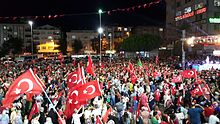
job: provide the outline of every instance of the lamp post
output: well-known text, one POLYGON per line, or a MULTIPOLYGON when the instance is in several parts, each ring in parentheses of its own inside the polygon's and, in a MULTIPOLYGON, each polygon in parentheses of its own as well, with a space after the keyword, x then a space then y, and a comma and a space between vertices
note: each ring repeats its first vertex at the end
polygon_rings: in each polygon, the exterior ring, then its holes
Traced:
POLYGON ((184 71, 185 69, 185 55, 184 44, 186 33, 186 31, 184 30, 182 30, 182 67, 184 71))
POLYGON ((111 64, 112 52, 111 54, 112 50, 112 34, 110 32, 109 35, 108 35, 110 39, 110 49, 109 47, 110 53, 110 62, 111 64))
POLYGON ((32 58, 33 60, 33 31, 32 27, 33 25, 33 21, 28 21, 29 24, 31 28, 31 46, 32 58))
POLYGON ((102 56, 101 51, 101 44, 102 46, 101 40, 101 36, 103 32, 103 30, 101 26, 101 14, 103 13, 101 9, 98 10, 99 16, 99 20, 100 24, 99 27, 98 32, 100 35, 100 65, 101 63, 101 54, 102 56))

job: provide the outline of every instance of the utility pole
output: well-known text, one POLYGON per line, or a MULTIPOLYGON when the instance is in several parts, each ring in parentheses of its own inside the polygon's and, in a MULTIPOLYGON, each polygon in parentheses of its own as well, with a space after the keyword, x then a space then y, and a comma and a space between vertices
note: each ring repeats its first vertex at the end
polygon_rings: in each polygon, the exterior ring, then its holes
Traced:
POLYGON ((182 69, 185 70, 185 57, 184 44, 186 35, 186 31, 184 30, 182 30, 182 69))

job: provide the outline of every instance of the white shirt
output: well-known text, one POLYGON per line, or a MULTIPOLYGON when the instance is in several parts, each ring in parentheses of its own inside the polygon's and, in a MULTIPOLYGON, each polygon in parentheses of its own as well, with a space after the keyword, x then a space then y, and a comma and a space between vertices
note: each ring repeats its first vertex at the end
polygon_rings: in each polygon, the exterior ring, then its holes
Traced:
POLYGON ((72 120, 74 123, 75 124, 81 124, 80 119, 81 115, 82 117, 82 112, 81 114, 75 113, 72 115, 72 120))
POLYGON ((91 110, 85 110, 84 115, 85 120, 86 119, 90 118, 91 114, 91 110))
POLYGON ((217 116, 213 115, 212 114, 209 118, 209 124, 217 124, 215 123, 220 122, 219 118, 217 116))

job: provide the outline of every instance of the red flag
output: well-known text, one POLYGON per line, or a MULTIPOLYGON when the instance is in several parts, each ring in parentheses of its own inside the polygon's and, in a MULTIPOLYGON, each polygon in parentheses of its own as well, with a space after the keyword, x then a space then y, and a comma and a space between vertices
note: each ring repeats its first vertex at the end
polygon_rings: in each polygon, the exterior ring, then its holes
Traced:
POLYGON ((28 120, 30 121, 31 120, 33 115, 37 114, 39 111, 37 103, 35 101, 34 105, 33 105, 31 110, 29 114, 28 120))
POLYGON ((133 72, 134 71, 134 67, 133 67, 132 63, 129 62, 129 67, 128 68, 130 72, 133 72))
POLYGON ((39 95, 41 92, 42 94, 43 88, 42 84, 38 81, 37 77, 36 77, 31 69, 30 69, 28 70, 16 79, 12 84, 8 90, 5 96, 5 98, 2 102, 4 107, 10 107, 11 103, 13 103, 14 100, 19 96, 24 93, 27 94, 34 94, 39 95))
POLYGON ((203 92, 201 88, 199 87, 201 86, 197 86, 194 90, 191 91, 192 96, 198 95, 199 96, 203 95, 203 92))
POLYGON ((66 109, 65 109, 64 113, 67 118, 71 118, 73 113, 74 113, 74 110, 77 109, 77 110, 83 105, 87 104, 87 101, 77 101, 71 98, 70 98, 72 94, 73 96, 73 93, 69 93, 68 96, 66 105, 66 109))
POLYGON ((83 68, 78 67, 77 71, 73 72, 69 74, 67 80, 67 84, 69 88, 70 89, 76 86, 80 86, 86 83, 85 81, 85 77, 83 75, 83 70, 84 72, 83 68))
POLYGON ((112 110, 111 105, 110 107, 102 117, 103 122, 106 123, 107 123, 109 114, 113 111, 112 110))
POLYGON ((75 94, 76 95, 71 95, 70 98, 72 98, 76 100, 77 101, 86 101, 91 99, 97 96, 100 96, 101 94, 100 86, 98 82, 99 81, 94 80, 96 81, 87 82, 86 84, 79 86, 74 87, 68 92, 71 92, 71 94, 75 94))
POLYGON ((157 54, 155 62, 156 64, 157 65, 158 65, 159 59, 158 55, 157 54))
POLYGON ((205 83, 202 89, 204 94, 209 93, 211 93, 211 91, 208 85, 206 84, 205 83))
POLYGON ((92 75, 93 76, 95 76, 95 74, 93 70, 93 65, 92 60, 89 54, 88 59, 88 64, 86 70, 86 72, 92 75))
POLYGON ((136 83, 137 79, 136 75, 134 74, 132 74, 131 77, 131 81, 134 85, 136 83))
POLYGON ((104 68, 104 64, 101 62, 100 61, 99 66, 103 69, 104 68))
POLYGON ((171 80, 173 83, 177 83, 182 82, 182 76, 181 75, 173 77, 173 79, 171 80))
POLYGON ((161 75, 161 73, 159 72, 154 72, 153 75, 155 78, 158 77, 162 76, 161 75))
POLYGON ((96 116, 96 124, 103 124, 99 116, 96 116))
POLYGON ((173 86, 172 85, 171 90, 172 95, 175 95, 177 91, 175 86, 173 86))
POLYGON ((181 74, 183 78, 196 78, 197 77, 196 70, 194 69, 190 70, 184 70, 181 74))
POLYGON ((140 112, 141 108, 141 105, 139 100, 138 105, 138 107, 136 113, 136 121, 140 115, 141 111, 140 112))

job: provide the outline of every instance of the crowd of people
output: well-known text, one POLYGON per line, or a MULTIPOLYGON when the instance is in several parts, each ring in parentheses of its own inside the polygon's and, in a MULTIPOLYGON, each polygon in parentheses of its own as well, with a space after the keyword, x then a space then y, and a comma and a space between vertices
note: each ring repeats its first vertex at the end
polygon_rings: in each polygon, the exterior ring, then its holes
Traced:
MULTIPOLYGON (((67 80, 68 74, 76 70, 78 66, 76 61, 69 63, 58 63, 52 60, 36 60, 27 62, 6 64, 0 64, 0 102, 1 104, 8 89, 16 78, 30 68, 32 68, 44 84, 46 87, 46 92, 53 104, 53 106, 43 93, 37 96, 34 96, 32 100, 27 100, 27 96, 25 94, 16 99, 11 108, 6 108, 1 105, 0 110, 0 124, 69 124, 96 124, 98 120, 97 117, 104 123, 113 124, 204 124, 202 123, 214 124, 219 123, 220 113, 219 97, 220 93, 219 89, 220 83, 220 71, 212 69, 197 72, 196 78, 184 78, 179 82, 173 82, 172 78, 181 75, 182 69, 176 69, 174 64, 169 61, 160 61, 156 63, 153 61, 141 60, 141 65, 137 64, 137 60, 123 60, 117 59, 110 62, 106 60, 102 62, 102 66, 97 62, 93 62, 95 75, 94 77, 84 71, 86 81, 93 80, 98 80, 103 94, 90 100, 78 109, 75 108, 71 118, 67 118, 64 113, 68 95, 67 80), (29 117, 31 110, 37 101, 39 110, 33 116, 29 117), (202 93, 194 92, 198 87, 201 89, 202 93), (134 81, 131 73, 135 74, 136 80, 134 81), (62 92, 61 96, 57 99, 56 98, 62 92), (202 89, 206 86, 207 90, 202 89), (130 64, 133 66, 131 70, 130 64)), ((87 60, 82 60, 77 63, 86 68, 87 64, 87 60)))

